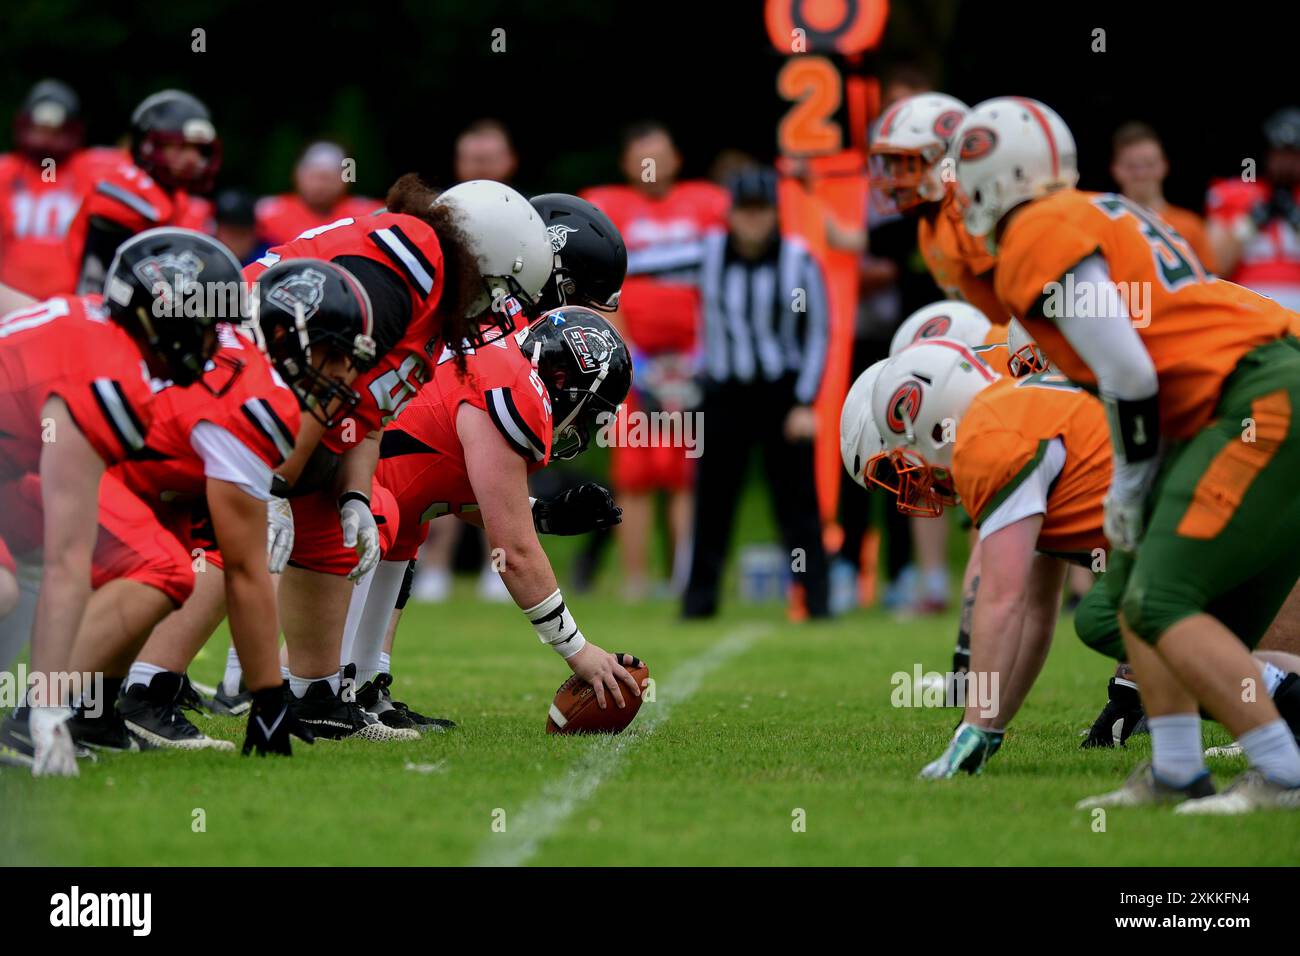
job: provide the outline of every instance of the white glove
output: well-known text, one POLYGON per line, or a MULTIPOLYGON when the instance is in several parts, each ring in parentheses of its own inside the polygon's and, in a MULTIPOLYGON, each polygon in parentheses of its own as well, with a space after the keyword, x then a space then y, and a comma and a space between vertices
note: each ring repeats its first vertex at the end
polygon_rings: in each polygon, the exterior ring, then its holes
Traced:
POLYGON ((62 776, 79 777, 74 745, 66 722, 72 715, 71 709, 66 707, 32 706, 29 712, 29 726, 34 751, 33 776, 62 776))
POLYGON ((340 507, 340 516, 344 545, 357 551, 359 558, 358 564, 347 574, 350 581, 357 582, 375 567, 381 558, 379 532, 368 502, 359 498, 351 498, 340 507))
POLYGON ((280 574, 286 566, 293 549, 294 539, 294 524, 291 504, 283 498, 273 497, 268 502, 268 562, 270 574, 280 574))
POLYGON ((1112 546, 1121 550, 1131 552, 1136 549, 1144 533, 1144 515, 1146 500, 1159 468, 1161 460, 1157 457, 1136 463, 1115 462, 1111 486, 1104 500, 1103 530, 1112 546))

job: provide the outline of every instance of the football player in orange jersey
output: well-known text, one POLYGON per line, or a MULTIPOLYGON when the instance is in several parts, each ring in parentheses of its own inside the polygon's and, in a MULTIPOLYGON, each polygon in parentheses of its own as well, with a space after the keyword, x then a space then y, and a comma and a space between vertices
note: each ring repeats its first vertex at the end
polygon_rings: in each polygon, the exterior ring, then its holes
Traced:
POLYGON ((1268 696, 1241 694, 1259 678, 1249 652, 1270 624, 1300 575, 1300 552, 1290 545, 1300 527, 1300 501, 1293 495, 1293 475, 1300 466, 1300 423, 1292 413, 1300 397, 1300 344, 1288 334, 1294 316, 1270 300, 1206 274, 1183 240, 1147 210, 1119 196, 1078 192, 1075 144, 1068 127, 1048 106, 1023 98, 1003 98, 979 104, 965 120, 954 143, 965 223, 997 256, 995 287, 999 299, 1069 379, 1098 392, 1107 410, 1114 453, 1111 484, 1105 500, 1105 532, 1114 547, 1106 574, 1124 585, 1120 612, 1126 651, 1141 685, 1153 741, 1153 761, 1138 768, 1120 790, 1080 802, 1080 807, 1180 802, 1179 813, 1238 813, 1273 807, 1300 807, 1300 749, 1268 696), (1198 705, 1203 706, 1239 740, 1252 768, 1218 796, 1202 757, 1198 705))
POLYGON ((917 220, 919 249, 933 278, 948 298, 967 301, 996 323, 1005 313, 993 292, 992 280, 993 258, 982 245, 965 231, 954 195, 952 162, 948 154, 953 136, 969 110, 963 102, 943 93, 926 92, 902 99, 884 113, 870 148, 872 186, 885 201, 885 206, 917 220))
MULTIPOLYGON (((1018 379, 989 377, 979 365, 976 354, 951 340, 929 339, 868 370, 853 387, 842 418, 842 436, 860 430, 849 470, 862 485, 890 488, 901 507, 935 515, 943 510, 953 490, 976 523, 983 581, 974 596, 972 674, 977 683, 965 683, 965 717, 944 754, 921 772, 925 778, 948 778, 962 771, 977 773, 1002 742, 1002 735, 1032 686, 1050 644, 1059 608, 1059 581, 1066 562, 1089 566, 1105 555, 1106 541, 1102 531, 1102 501, 1110 480, 1109 439, 1102 405, 1055 371, 1039 371, 1018 379), (950 470, 940 462, 951 445, 950 470)), ((1288 722, 1300 727, 1300 686, 1286 671, 1300 670, 1300 657, 1272 654, 1257 661, 1268 692, 1288 706, 1288 722)), ((1122 659, 1113 607, 1108 634, 1079 635, 1096 650, 1122 659)))

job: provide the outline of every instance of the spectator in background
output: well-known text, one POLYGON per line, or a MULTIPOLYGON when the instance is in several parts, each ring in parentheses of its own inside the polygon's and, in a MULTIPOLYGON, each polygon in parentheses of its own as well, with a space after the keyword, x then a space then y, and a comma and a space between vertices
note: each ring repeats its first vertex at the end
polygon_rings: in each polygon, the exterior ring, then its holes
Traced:
POLYGON ((265 242, 259 240, 256 229, 255 214, 256 201, 252 194, 242 189, 227 189, 218 193, 214 200, 214 213, 216 224, 215 237, 232 251, 242 265, 247 265, 263 255, 269 247, 265 242))
POLYGON ((1263 129, 1268 146, 1261 178, 1256 182, 1253 167, 1244 169, 1241 177, 1219 181, 1212 185, 1207 198, 1208 232, 1219 274, 1231 280, 1273 298, 1289 310, 1300 310, 1300 108, 1288 106, 1268 118, 1263 129))
POLYGON ((1121 125, 1113 135, 1111 173, 1123 196, 1156 213, 1186 240, 1208 271, 1216 271, 1213 249, 1210 245, 1203 220, 1195 212, 1168 204, 1163 194, 1163 184, 1170 170, 1162 144, 1155 130, 1145 122, 1133 121, 1121 125))
MULTIPOLYGON (((635 370, 633 388, 622 414, 685 410, 692 406, 692 367, 700 300, 690 269, 698 264, 703 236, 708 230, 724 227, 727 191, 709 182, 677 180, 683 161, 666 126, 650 121, 629 126, 622 139, 621 164, 626 184, 595 187, 582 195, 608 215, 620 232, 628 249, 628 273, 615 320, 632 352, 635 370)), ((673 581, 680 586, 690 532, 692 465, 684 447, 616 447, 611 450, 611 481, 624 514, 618 533, 626 596, 635 600, 648 594, 650 581, 648 557, 657 494, 666 494, 669 534, 674 556, 673 581)))
POLYGON ((518 165, 518 158, 507 128, 499 121, 488 117, 471 123, 456 139, 454 153, 454 175, 457 182, 479 179, 493 180, 509 184, 515 177, 518 165))
POLYGON ((352 173, 343 149, 339 144, 328 141, 318 141, 308 146, 294 168, 294 193, 265 197, 256 205, 256 227, 259 239, 269 247, 288 243, 306 230, 345 218, 358 218, 369 214, 382 207, 382 203, 373 199, 349 196, 348 191, 352 173))
POLYGON ((65 245, 66 234, 84 195, 110 165, 127 160, 121 150, 102 148, 84 149, 79 97, 67 84, 49 78, 33 85, 14 117, 15 152, 0 156, 0 282, 39 299, 74 291, 79 263, 70 256, 65 245))
POLYGON ((812 440, 816 429, 812 405, 821 383, 828 345, 829 303, 820 266, 799 238, 781 236, 777 207, 777 174, 770 168, 757 168, 736 174, 730 182, 731 203, 727 231, 715 231, 704 239, 698 280, 703 300, 704 444, 696 481, 692 555, 682 611, 687 618, 711 617, 717 612, 721 577, 729 547, 734 516, 754 446, 761 448, 773 507, 809 617, 828 616, 828 582, 815 483, 812 440))

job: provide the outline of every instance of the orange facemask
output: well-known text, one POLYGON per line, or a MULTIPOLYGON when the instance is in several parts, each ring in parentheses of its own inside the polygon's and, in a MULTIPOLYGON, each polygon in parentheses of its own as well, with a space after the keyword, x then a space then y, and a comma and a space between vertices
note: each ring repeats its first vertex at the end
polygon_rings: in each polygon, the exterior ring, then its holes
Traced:
POLYGON ((883 489, 895 497, 897 510, 903 514, 921 517, 939 517, 946 507, 957 505, 958 500, 948 472, 929 465, 916 453, 906 449, 895 449, 872 457, 864 470, 865 479, 872 485, 883 489), (880 467, 886 463, 890 466, 886 468, 880 467))

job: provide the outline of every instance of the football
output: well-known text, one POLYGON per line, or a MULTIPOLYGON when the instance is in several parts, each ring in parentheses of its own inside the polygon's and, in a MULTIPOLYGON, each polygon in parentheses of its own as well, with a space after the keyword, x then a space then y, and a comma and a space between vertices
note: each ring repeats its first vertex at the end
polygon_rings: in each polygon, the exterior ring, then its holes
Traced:
MULTIPOLYGON (((621 733, 637 715, 643 698, 631 695, 623 686, 625 707, 620 709, 607 693, 607 707, 603 710, 599 707, 593 687, 574 673, 559 687, 549 708, 546 730, 547 734, 621 733)), ((618 653, 616 657, 644 691, 649 676, 649 670, 645 663, 630 654, 618 653)))

